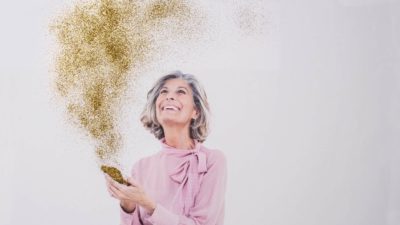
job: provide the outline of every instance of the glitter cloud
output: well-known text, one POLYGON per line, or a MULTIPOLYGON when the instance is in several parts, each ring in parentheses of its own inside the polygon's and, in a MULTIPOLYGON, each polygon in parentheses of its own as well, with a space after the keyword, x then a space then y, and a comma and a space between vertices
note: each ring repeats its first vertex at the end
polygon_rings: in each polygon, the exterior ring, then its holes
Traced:
MULTIPOLYGON (((118 128, 118 116, 121 101, 130 82, 133 82, 138 75, 137 71, 145 65, 151 63, 151 56, 157 53, 157 48, 162 40, 157 39, 157 34, 163 33, 168 29, 178 29, 182 26, 163 26, 163 21, 172 21, 177 25, 195 26, 196 11, 191 4, 183 0, 159 0, 148 2, 128 0, 94 0, 76 4, 73 9, 59 16, 49 29, 56 34, 59 49, 55 65, 55 92, 65 102, 69 120, 82 129, 96 142, 96 154, 100 164, 117 163, 118 153, 122 146, 122 138, 118 128)), ((191 28, 196 31, 196 26, 191 28)), ((169 34, 175 31, 168 31, 169 34)))

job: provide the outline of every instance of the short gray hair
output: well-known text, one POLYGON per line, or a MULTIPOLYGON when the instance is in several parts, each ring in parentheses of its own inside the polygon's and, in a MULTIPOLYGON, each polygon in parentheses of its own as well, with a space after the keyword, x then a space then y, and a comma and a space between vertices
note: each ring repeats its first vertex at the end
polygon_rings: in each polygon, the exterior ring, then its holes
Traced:
POLYGON ((202 86, 199 82, 194 75, 188 74, 184 74, 180 71, 175 71, 163 76, 157 80, 153 87, 148 91, 147 96, 147 101, 143 110, 140 117, 140 121, 143 123, 144 127, 154 134, 157 139, 161 139, 165 137, 163 129, 161 125, 158 121, 156 117, 156 101, 161 89, 167 80, 174 79, 181 79, 187 82, 192 90, 194 103, 199 115, 196 119, 191 119, 190 130, 190 137, 200 142, 204 142, 209 133, 210 113, 209 105, 208 103, 206 94, 202 86))

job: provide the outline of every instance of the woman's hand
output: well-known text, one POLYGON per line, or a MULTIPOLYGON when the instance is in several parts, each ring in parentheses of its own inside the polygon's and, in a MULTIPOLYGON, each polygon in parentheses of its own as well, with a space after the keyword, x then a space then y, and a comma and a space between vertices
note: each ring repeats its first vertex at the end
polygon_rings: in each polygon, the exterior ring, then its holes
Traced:
POLYGON ((106 181, 108 190, 111 196, 119 200, 122 207, 125 211, 130 212, 134 212, 136 205, 139 205, 146 209, 151 215, 156 207, 156 205, 144 191, 142 187, 132 178, 128 177, 127 181, 129 182, 129 186, 121 184, 115 181, 107 174, 105 174, 106 181))

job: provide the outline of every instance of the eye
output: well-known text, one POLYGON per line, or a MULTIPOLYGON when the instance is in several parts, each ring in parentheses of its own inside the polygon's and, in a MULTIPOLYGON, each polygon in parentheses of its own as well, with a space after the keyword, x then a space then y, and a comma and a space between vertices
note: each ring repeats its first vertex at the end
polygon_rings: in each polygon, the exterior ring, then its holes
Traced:
POLYGON ((160 91, 160 95, 161 94, 167 93, 167 91, 168 90, 164 89, 160 91))
POLYGON ((187 93, 183 90, 178 90, 178 93, 182 94, 186 94, 187 93))

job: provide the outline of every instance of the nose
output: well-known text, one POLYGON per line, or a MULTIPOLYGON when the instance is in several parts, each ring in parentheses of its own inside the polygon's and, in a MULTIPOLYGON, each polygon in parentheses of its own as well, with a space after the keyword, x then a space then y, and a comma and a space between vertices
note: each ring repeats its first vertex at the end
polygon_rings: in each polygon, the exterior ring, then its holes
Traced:
POLYGON ((166 100, 174 100, 173 93, 169 92, 166 97, 166 100))

